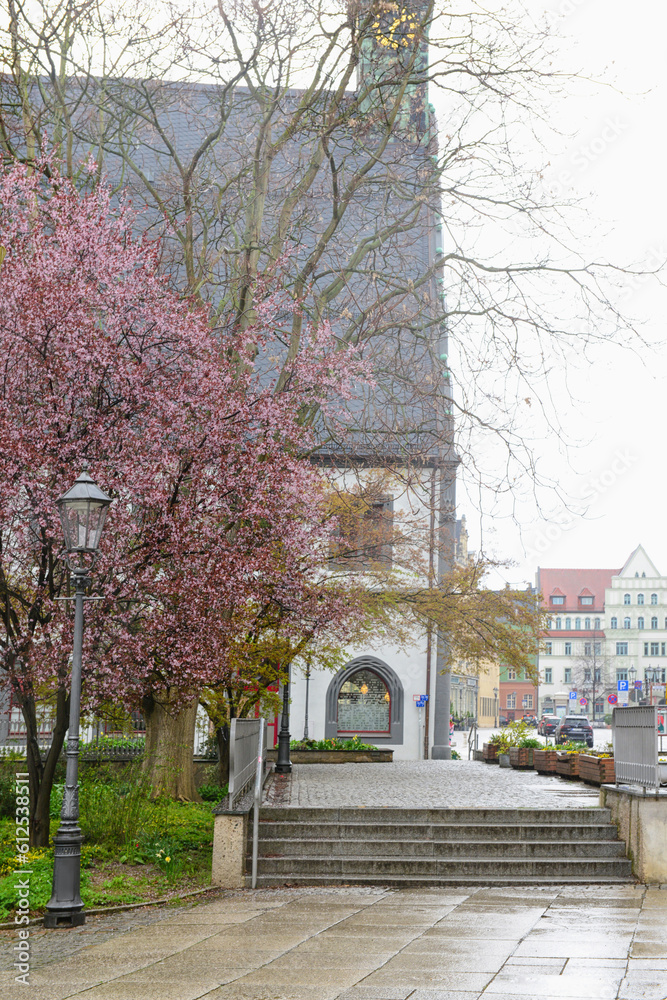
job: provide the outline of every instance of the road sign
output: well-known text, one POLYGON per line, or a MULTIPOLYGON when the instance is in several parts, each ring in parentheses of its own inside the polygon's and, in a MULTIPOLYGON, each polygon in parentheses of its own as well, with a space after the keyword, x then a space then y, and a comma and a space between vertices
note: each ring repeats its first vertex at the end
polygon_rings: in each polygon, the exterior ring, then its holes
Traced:
POLYGON ((424 703, 427 701, 429 696, 426 694, 416 694, 412 696, 415 703, 420 702, 420 701, 424 703))
POLYGON ((634 682, 634 686, 635 690, 641 690, 642 688, 642 681, 640 680, 635 680, 634 682))
POLYGON ((612 705, 616 704, 618 699, 616 695, 612 694, 608 696, 608 703, 612 705))
POLYGON ((582 706, 586 706, 587 704, 588 703, 586 698, 584 697, 583 697, 579 699, 579 704, 582 706))
POLYGON ((426 701, 422 698, 421 698, 415 702, 416 706, 416 707, 421 708, 425 707, 426 701))
POLYGON ((617 682, 617 688, 618 692, 627 692, 629 688, 629 683, 627 679, 624 680, 620 679, 617 682))
POLYGON ((577 692, 575 691, 570 691, 569 694, 569 700, 574 702, 577 698, 577 692))
POLYGON ((416 702, 420 700, 422 696, 418 694, 414 694, 416 695, 413 695, 413 701, 416 702))

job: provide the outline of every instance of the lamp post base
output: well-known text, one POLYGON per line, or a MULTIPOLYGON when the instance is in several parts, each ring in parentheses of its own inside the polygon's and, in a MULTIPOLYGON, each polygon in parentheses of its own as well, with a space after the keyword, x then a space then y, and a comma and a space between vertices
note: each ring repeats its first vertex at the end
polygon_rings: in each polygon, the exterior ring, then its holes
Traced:
POLYGON ((442 759, 451 759, 451 746, 447 745, 434 745, 431 749, 431 758, 435 760, 442 759))
POLYGON ((73 912, 66 912, 58 913, 48 912, 44 914, 43 924, 45 928, 72 927, 84 925, 86 917, 84 910, 73 912))

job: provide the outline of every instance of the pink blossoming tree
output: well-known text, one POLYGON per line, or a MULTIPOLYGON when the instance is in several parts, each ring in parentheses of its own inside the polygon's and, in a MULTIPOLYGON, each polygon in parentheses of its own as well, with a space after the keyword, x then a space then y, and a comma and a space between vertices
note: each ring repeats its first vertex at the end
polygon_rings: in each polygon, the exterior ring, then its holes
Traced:
POLYGON ((345 393, 361 366, 353 351, 338 351, 329 329, 315 331, 278 380, 264 363, 260 378, 254 358, 271 356, 263 347, 277 303, 269 296, 245 331, 216 336, 207 310, 194 301, 178 299, 158 272, 159 246, 132 236, 132 214, 125 208, 113 211, 106 190, 82 196, 52 168, 50 178, 15 167, 0 179, 0 591, 0 664, 26 722, 33 844, 48 843, 49 802, 55 767, 67 728, 69 664, 73 625, 68 596, 68 575, 61 559, 62 536, 54 502, 71 484, 86 458, 96 481, 114 497, 92 583, 99 600, 87 605, 84 656, 84 695, 89 708, 104 702, 145 705, 154 789, 187 798, 194 796, 191 768, 192 729, 200 690, 229 681, 239 629, 256 620, 258 608, 277 608, 287 643, 308 630, 341 634, 353 611, 343 589, 327 586, 320 578, 321 557, 329 535, 320 476, 301 455, 307 442, 301 418, 305 411, 345 393), (55 721, 51 748, 43 758, 38 745, 37 703, 47 694, 52 700, 55 721), (184 771, 174 767, 173 751, 185 744, 184 771))

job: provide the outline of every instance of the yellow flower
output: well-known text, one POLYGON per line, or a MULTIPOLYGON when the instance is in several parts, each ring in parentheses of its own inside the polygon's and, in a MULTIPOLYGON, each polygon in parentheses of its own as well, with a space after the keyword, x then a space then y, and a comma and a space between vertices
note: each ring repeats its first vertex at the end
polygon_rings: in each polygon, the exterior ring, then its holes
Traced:
POLYGON ((170 856, 166 856, 168 857, 165 857, 165 862, 170 862, 170 856))

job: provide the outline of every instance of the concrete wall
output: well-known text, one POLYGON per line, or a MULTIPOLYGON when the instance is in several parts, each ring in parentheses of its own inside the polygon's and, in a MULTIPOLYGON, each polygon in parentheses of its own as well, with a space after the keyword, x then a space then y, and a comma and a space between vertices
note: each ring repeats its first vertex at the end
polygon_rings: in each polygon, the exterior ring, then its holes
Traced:
POLYGON ((600 805, 611 810, 612 820, 617 826, 620 839, 625 841, 627 853, 632 862, 633 874, 643 883, 667 883, 667 791, 661 790, 659 796, 642 794, 641 789, 617 789, 604 785, 600 792, 600 805))

